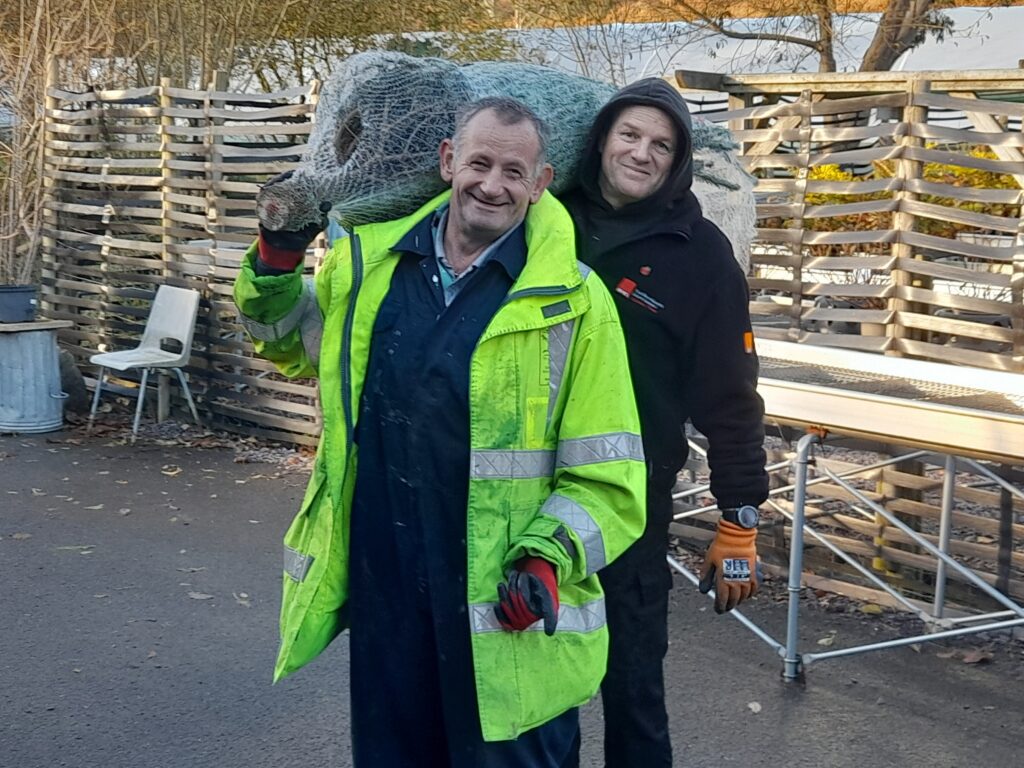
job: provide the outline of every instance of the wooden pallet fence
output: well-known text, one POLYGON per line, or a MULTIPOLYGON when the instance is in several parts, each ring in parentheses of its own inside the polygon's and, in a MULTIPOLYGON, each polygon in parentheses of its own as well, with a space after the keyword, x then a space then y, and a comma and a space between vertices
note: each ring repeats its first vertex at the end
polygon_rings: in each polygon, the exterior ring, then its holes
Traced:
POLYGON ((683 90, 717 91, 728 95, 728 109, 713 108, 706 117, 730 125, 741 145, 745 164, 756 177, 759 221, 750 283, 754 296, 750 307, 763 337, 1024 372, 1024 137, 1022 133, 1024 70, 986 72, 880 73, 722 76, 680 71, 676 78, 683 90))
POLYGON ((304 152, 319 84, 268 94, 231 93, 223 76, 217 75, 207 91, 181 89, 164 80, 159 86, 117 91, 91 90, 80 93, 53 85, 48 90, 45 157, 47 191, 42 288, 43 309, 47 316, 76 322, 60 339, 83 366, 96 350, 125 348, 136 344, 157 286, 164 283, 200 289, 203 297, 188 376, 202 413, 209 422, 241 432, 299 443, 314 443, 319 429, 314 384, 286 380, 275 372, 272 365, 256 357, 238 322, 231 294, 242 254, 256 233, 255 194, 266 178, 295 166, 304 152))

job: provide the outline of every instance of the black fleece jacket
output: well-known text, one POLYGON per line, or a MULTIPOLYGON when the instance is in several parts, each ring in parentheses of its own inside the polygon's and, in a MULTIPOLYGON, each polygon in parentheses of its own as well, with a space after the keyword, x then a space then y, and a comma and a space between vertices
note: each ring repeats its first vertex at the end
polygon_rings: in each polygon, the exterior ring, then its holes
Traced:
POLYGON ((722 508, 761 503, 767 498, 768 485, 763 447, 763 403, 756 391, 758 368, 748 310, 748 286, 725 235, 703 216, 692 187, 691 119, 683 99, 661 79, 649 78, 618 91, 596 117, 581 163, 577 187, 562 198, 576 223, 578 257, 597 272, 615 297, 625 334, 652 485, 656 491, 671 487, 688 454, 683 425, 688 418, 708 440, 712 492, 722 508), (668 115, 677 126, 676 159, 663 185, 649 198, 614 209, 603 199, 598 184, 603 140, 620 110, 632 105, 654 106, 668 115))

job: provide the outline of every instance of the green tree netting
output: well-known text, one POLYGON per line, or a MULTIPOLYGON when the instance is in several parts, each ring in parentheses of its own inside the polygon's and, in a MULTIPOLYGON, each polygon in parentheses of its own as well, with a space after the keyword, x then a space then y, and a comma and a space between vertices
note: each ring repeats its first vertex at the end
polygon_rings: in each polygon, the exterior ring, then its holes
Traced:
MULTIPOLYGON (((262 225, 272 230, 295 229, 319 219, 321 203, 331 203, 331 213, 346 229, 364 223, 393 219, 410 213, 446 187, 438 172, 438 149, 441 139, 452 136, 457 110, 480 97, 499 95, 514 97, 530 106, 550 128, 548 159, 556 171, 551 188, 555 194, 571 186, 584 141, 593 118, 615 89, 610 85, 536 65, 511 62, 481 62, 461 66, 439 58, 415 58, 399 53, 374 51, 351 56, 323 85, 307 153, 291 178, 261 190, 256 203, 262 225)), ((695 191, 709 217, 727 232, 744 266, 754 225, 753 180, 740 166, 732 137, 726 129, 694 119, 695 191)))

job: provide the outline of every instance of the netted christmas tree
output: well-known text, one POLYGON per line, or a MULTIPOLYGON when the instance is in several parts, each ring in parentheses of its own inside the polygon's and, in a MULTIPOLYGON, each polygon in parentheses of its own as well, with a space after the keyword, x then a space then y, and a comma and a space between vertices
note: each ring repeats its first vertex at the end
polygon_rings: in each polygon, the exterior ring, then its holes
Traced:
MULTIPOLYGON (((587 133, 599 109, 614 92, 613 86, 540 66, 513 62, 481 62, 461 66, 440 58, 416 58, 394 52, 369 52, 352 56, 324 83, 306 156, 290 178, 263 189, 257 199, 257 211, 262 224, 269 229, 296 229, 320 219, 322 203, 330 203, 332 215, 347 229, 364 223, 394 219, 410 213, 447 187, 438 174, 438 148, 441 140, 452 135, 458 110, 467 104, 485 96, 509 96, 529 105, 551 129, 547 158, 556 171, 551 190, 556 194, 572 184, 587 133)), ((706 214, 722 227, 733 242, 740 262, 744 263, 754 225, 753 181, 740 166, 730 132, 699 119, 694 121, 695 191, 704 204, 706 214)))

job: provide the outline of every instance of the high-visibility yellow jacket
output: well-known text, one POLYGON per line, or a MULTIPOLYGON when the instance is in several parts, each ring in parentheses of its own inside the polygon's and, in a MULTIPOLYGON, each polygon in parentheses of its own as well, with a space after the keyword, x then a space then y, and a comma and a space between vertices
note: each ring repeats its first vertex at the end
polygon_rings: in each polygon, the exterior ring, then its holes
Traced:
MULTIPOLYGON (((575 260, 572 222, 562 206, 547 192, 526 216, 527 262, 518 279, 482 335, 471 359, 469 492, 466 514, 467 600, 480 721, 485 741, 508 740, 586 701, 596 692, 605 671, 607 647, 603 593, 595 574, 639 537, 644 527, 645 464, 623 337, 612 300, 598 277, 575 260), (546 637, 540 623, 521 633, 504 632, 493 615, 497 586, 512 563, 525 555, 543 557, 556 565, 561 607, 556 634, 546 637), (561 526, 573 544, 568 548, 553 537, 561 526)), ((314 470, 299 512, 286 534, 280 651, 275 670, 275 681, 313 660, 343 628, 348 584, 348 528, 358 458, 352 435, 368 360, 373 324, 400 256, 390 249, 411 227, 447 200, 446 193, 404 219, 360 227, 333 247, 314 281, 304 282, 299 272, 258 277, 253 270, 255 246, 248 251, 235 286, 235 300, 258 352, 289 376, 319 376, 323 424, 314 470)))

